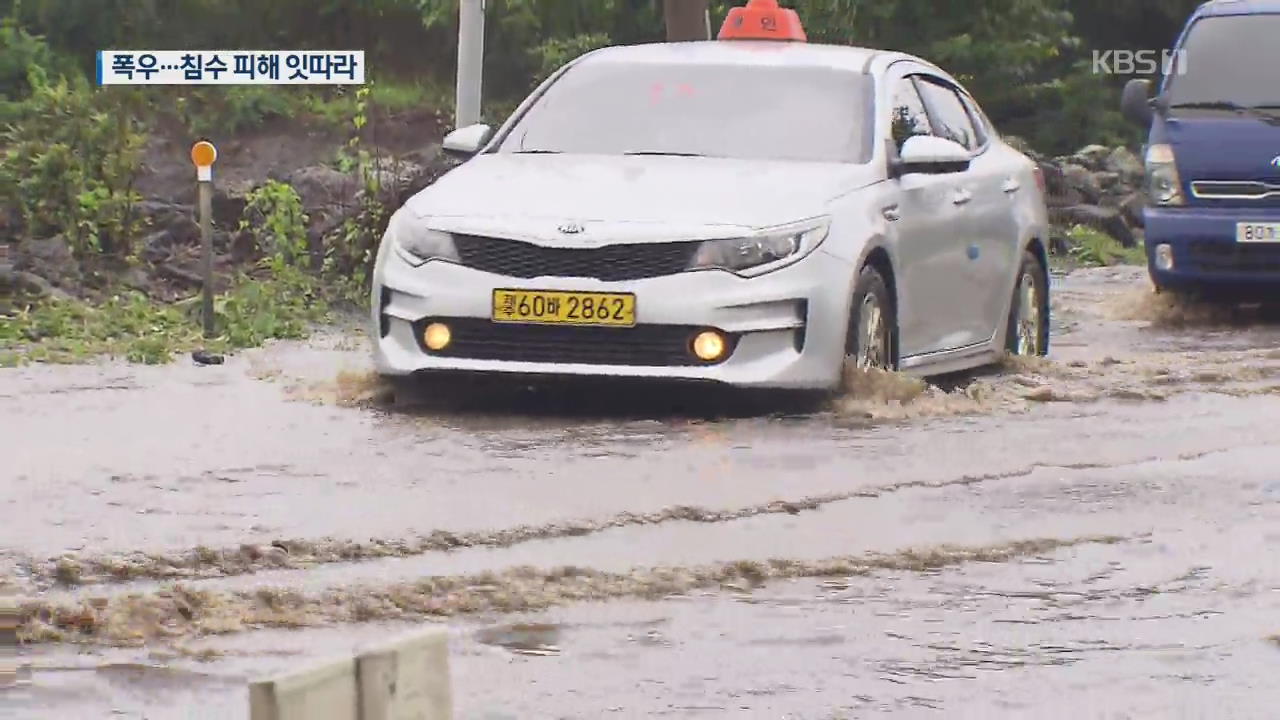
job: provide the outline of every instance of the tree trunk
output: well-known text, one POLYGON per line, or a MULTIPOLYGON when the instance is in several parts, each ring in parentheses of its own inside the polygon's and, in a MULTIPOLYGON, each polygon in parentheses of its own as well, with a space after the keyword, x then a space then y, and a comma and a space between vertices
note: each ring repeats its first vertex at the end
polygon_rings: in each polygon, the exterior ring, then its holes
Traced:
POLYGON ((668 42, 676 42, 706 40, 710 39, 708 21, 709 0, 664 0, 664 16, 668 42))

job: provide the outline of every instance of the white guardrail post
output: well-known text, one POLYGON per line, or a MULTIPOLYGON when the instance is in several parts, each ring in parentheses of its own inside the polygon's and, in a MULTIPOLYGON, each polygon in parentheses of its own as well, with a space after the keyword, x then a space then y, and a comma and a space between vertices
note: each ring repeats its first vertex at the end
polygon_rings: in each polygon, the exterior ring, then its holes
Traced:
POLYGON ((447 629, 434 629, 362 651, 354 657, 322 662, 311 667, 250 684, 250 720, 451 720, 453 715, 448 658, 447 629))

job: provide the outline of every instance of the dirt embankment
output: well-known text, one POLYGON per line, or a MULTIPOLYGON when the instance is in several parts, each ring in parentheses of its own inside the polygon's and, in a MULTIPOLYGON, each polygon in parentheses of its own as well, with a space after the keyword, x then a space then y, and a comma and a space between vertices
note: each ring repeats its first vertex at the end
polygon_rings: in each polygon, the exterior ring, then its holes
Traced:
MULTIPOLYGON (((28 295, 98 299, 124 285, 166 302, 193 295, 201 285, 199 272, 200 234, 196 209, 196 183, 188 152, 196 138, 178 126, 157 127, 147 141, 134 185, 142 200, 133 207, 140 222, 135 240, 140 262, 127 264, 100 258, 78 258, 63 236, 21 239, 0 258, 0 294, 14 290, 28 295)), ((361 178, 348 145, 351 133, 288 122, 274 122, 250 132, 210 138, 218 147, 213 205, 215 268, 221 289, 232 274, 262 254, 249 235, 239 230, 249 193, 271 180, 289 183, 300 196, 307 219, 308 241, 314 256, 322 257, 336 230, 359 210, 368 184, 361 178)), ((372 116, 359 138, 358 151, 368 153, 379 182, 378 201, 397 206, 453 165, 438 153, 439 142, 448 128, 445 119, 434 111, 424 110, 389 116, 372 116)))

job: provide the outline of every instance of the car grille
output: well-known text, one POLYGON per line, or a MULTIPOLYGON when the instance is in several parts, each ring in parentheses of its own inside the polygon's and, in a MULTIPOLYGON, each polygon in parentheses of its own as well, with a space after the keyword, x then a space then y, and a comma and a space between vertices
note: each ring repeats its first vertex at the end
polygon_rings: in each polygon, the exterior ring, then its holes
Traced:
POLYGON ((1197 240, 1188 244, 1188 261, 1194 268, 1207 272, 1264 273, 1280 273, 1280 244, 1255 244, 1201 240, 1197 240))
MULTIPOLYGON (((690 352, 693 336, 707 328, 696 326, 664 325, 640 325, 630 328, 586 327, 497 323, 477 318, 427 318, 416 323, 415 333, 423 350, 437 356, 467 359, 546 363, 610 365, 654 367, 704 366, 718 364, 702 362, 690 352), (421 345, 423 327, 434 322, 446 323, 452 331, 452 341, 444 351, 431 353, 421 345)), ((728 351, 720 363, 731 356, 738 339, 730 334, 728 351)))
POLYGON ((680 242, 613 245, 589 249, 551 248, 514 240, 461 234, 453 236, 462 265, 482 271, 515 278, 558 277, 591 278, 606 281, 623 281, 672 275, 687 269, 698 247, 698 242, 680 242))

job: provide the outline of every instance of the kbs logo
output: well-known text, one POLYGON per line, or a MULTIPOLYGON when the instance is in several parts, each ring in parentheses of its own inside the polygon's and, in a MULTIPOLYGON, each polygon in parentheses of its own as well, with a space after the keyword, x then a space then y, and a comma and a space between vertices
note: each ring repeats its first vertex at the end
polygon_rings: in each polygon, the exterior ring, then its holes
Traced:
POLYGON ((1187 50, 1172 51, 1168 50, 1093 50, 1092 69, 1093 74, 1118 75, 1155 75, 1186 74, 1188 65, 1187 50))

